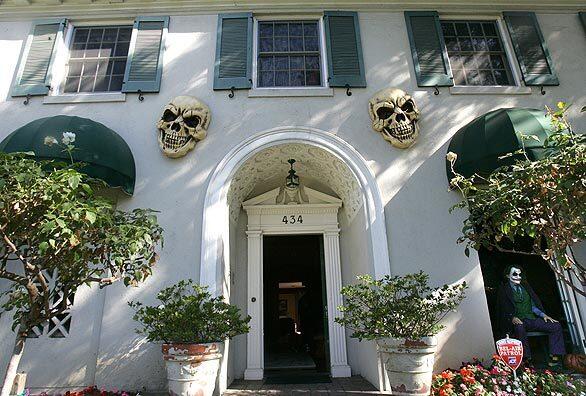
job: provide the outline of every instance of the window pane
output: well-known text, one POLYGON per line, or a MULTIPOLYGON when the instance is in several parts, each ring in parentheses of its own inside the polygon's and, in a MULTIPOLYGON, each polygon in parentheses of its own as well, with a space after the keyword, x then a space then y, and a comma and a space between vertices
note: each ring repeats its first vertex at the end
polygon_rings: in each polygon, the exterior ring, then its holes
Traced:
POLYGON ((120 43, 120 42, 116 45, 115 56, 121 56, 126 57, 128 54, 129 47, 129 43, 120 43))
POLYGON ((292 86, 303 86, 305 83, 305 76, 303 71, 292 71, 290 75, 291 83, 292 86))
POLYGON ((268 72, 261 72, 259 75, 259 86, 262 87, 270 87, 274 86, 274 72, 270 71, 268 72))
POLYGON ((320 68, 319 56, 306 56, 305 59, 305 65, 306 69, 311 70, 320 68))
POLYGON ((307 71, 306 74, 306 85, 309 86, 320 86, 321 84, 320 72, 316 70, 317 71, 307 71))
POLYGON ((85 76, 95 76, 97 71, 98 62, 96 61, 86 61, 84 63, 82 75, 85 76))
POLYGON ((94 92, 100 92, 108 91, 108 89, 110 81, 110 76, 106 75, 98 75, 96 78, 94 92))
POLYGON ((305 50, 308 51, 319 51, 319 44, 318 37, 305 37, 305 50))
POLYGON ((100 43, 88 43, 87 48, 85 52, 85 57, 87 58, 94 57, 98 57, 100 48, 100 43))
POLYGON ((93 92, 93 88, 95 77, 83 77, 82 76, 80 85, 79 92, 93 92))
POLYGON ((93 28, 90 32, 88 42, 101 42, 104 30, 105 29, 100 29, 93 28))
POLYGON ((75 28, 69 56, 67 76, 63 85, 63 91, 68 93, 87 92, 121 91, 132 28, 127 26, 112 26, 106 27, 75 28))
POLYGON ((75 62, 73 61, 69 63, 69 67, 68 74, 70 76, 80 76, 81 74, 83 63, 78 61, 75 62))
POLYGON ((259 23, 259 29, 260 37, 272 37, 273 35, 273 23, 271 22, 269 23, 259 23))
POLYGON ((468 27, 467 23, 457 23, 455 24, 457 35, 460 36, 468 36, 469 34, 468 27))
POLYGON ((116 28, 107 28, 109 29, 105 29, 104 34, 102 41, 103 42, 115 42, 117 38, 118 33, 118 29, 116 28))
POLYGON ((89 29, 76 29, 73 41, 73 43, 83 43, 85 44, 88 38, 89 34, 89 29))
POLYGON ((285 71, 279 71, 275 72, 275 86, 289 86, 289 72, 285 71))
POLYGON ((78 87, 80 79, 79 77, 75 77, 71 78, 67 78, 64 87, 64 92, 67 93, 74 93, 78 91, 78 87))
POLYGON ((318 36, 317 25, 317 23, 315 22, 308 22, 304 23, 304 35, 307 36, 318 36))
POLYGON ((110 91, 120 91, 122 88, 123 79, 123 75, 115 76, 116 75, 112 76, 110 85, 109 90, 110 91))
POLYGON ((303 36, 303 24, 301 23, 290 23, 289 26, 289 35, 292 36, 303 36))
POLYGON ((480 23, 470 23, 469 26, 470 32, 472 36, 483 36, 483 32, 482 27, 480 23))
POLYGON ((274 51, 277 52, 285 52, 289 51, 288 41, 288 37, 275 37, 274 40, 274 51))
POLYGON ((289 68, 289 58, 286 56, 276 56, 274 59, 275 66, 275 70, 288 70, 289 68))
POLYGON ((496 22, 470 21, 447 21, 441 23, 443 33, 456 85, 510 85, 512 81, 508 63, 498 32, 496 22))
POLYGON ((274 68, 273 57, 267 56, 269 57, 263 57, 259 58, 259 68, 261 71, 266 70, 274 70, 274 68))
POLYGON ((131 40, 132 28, 120 28, 119 30, 118 37, 118 41, 129 41, 131 40))
POLYGON ((291 37, 289 42, 290 46, 290 51, 303 51, 303 38, 301 37, 291 37))
POLYGON ((497 34, 496 27, 494 23, 483 23, 483 27, 484 33, 486 36, 497 36, 497 34))
POLYGON ((261 38, 260 41, 260 49, 259 47, 260 52, 272 52, 273 50, 273 38, 271 37, 269 38, 261 38))
POLYGON ((303 70, 304 68, 304 57, 302 56, 291 56, 290 59, 290 69, 295 70, 303 70))
POLYGON ((288 23, 275 23, 274 26, 274 35, 277 36, 287 36, 289 35, 288 30, 288 23))

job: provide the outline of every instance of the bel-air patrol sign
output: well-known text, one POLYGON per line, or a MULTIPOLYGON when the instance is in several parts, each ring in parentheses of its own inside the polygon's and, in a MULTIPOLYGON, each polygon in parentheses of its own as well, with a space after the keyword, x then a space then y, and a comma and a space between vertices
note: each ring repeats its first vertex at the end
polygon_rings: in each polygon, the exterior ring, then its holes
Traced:
POLYGON ((523 357, 523 345, 521 341, 516 339, 511 338, 507 338, 496 341, 497 350, 499 355, 508 366, 515 372, 520 365, 523 357))

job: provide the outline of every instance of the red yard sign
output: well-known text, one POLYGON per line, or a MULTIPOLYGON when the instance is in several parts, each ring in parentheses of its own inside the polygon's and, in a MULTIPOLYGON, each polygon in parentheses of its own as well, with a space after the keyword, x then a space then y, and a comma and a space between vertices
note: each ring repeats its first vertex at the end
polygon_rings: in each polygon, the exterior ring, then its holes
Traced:
POLYGON ((516 339, 507 338, 496 341, 497 350, 499 355, 508 366, 515 372, 521 363, 523 356, 523 346, 521 341, 516 339))

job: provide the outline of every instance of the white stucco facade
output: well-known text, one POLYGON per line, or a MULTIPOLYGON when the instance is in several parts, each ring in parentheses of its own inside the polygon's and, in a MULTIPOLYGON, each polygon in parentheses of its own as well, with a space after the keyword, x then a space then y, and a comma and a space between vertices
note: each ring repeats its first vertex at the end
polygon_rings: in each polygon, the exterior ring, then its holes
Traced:
MULTIPOLYGON (((586 103, 586 33, 578 17, 579 6, 570 2, 559 8, 537 3, 534 9, 528 4, 523 10, 535 10, 561 85, 546 88, 543 96, 536 87, 523 87, 496 94, 479 90, 456 94, 455 89, 441 88, 437 97, 431 88, 417 87, 403 12, 410 7, 386 5, 377 10, 371 1, 361 8, 348 3, 318 7, 322 10, 340 8, 358 11, 367 87, 352 89, 352 97, 339 87, 324 96, 253 97, 255 91, 239 90, 231 100, 227 91, 213 91, 217 12, 243 11, 243 7, 217 7, 185 9, 143 4, 144 15, 170 15, 160 92, 139 101, 136 94, 126 94, 124 101, 93 103, 50 103, 49 97, 33 97, 25 107, 22 99, 9 95, 32 21, 44 15, 68 17, 73 22, 130 23, 141 11, 130 6, 117 17, 103 6, 78 5, 60 10, 31 6, 29 15, 25 6, 4 15, 0 5, 0 113, 2 120, 0 140, 17 128, 37 118, 63 114, 91 118, 116 131, 131 148, 136 164, 136 189, 132 197, 119 194, 119 208, 149 207, 159 211, 158 219, 165 231, 165 245, 152 277, 135 289, 116 284, 101 290, 84 290, 76 296, 70 338, 29 341, 19 370, 28 372, 28 387, 74 387, 92 385, 130 389, 164 390, 165 377, 159 345, 150 344, 134 332, 135 324, 127 301, 138 299, 151 304, 158 290, 181 279, 192 278, 228 294, 230 301, 247 310, 247 215, 242 209, 236 221, 230 218, 227 195, 231 179, 246 160, 272 146, 299 144, 320 148, 346 165, 356 184, 361 203, 350 218, 342 207, 339 214, 339 246, 342 284, 352 283, 358 274, 403 274, 423 270, 430 274, 433 285, 466 281, 469 285, 467 296, 457 312, 449 315, 439 336, 436 370, 460 364, 473 356, 489 358, 494 349, 478 254, 466 255, 457 243, 465 213, 448 211, 459 199, 458 193, 448 191, 444 157, 451 137, 460 127, 484 113, 502 107, 542 108, 562 100, 574 104, 569 114, 576 130, 586 130, 586 118, 578 113, 586 103), (155 125, 165 105, 176 95, 193 95, 208 105, 213 115, 207 137, 183 158, 171 159, 162 155, 157 142, 155 125), (372 130, 366 103, 376 91, 388 87, 399 87, 412 95, 421 112, 419 141, 405 151, 391 146, 372 130)), ((352 374, 361 375, 379 387, 382 382, 374 345, 353 339, 346 335, 347 355, 352 374)), ((223 371, 224 383, 243 377, 246 366, 246 335, 232 339, 223 371)), ((8 315, 0 317, 0 372, 4 372, 14 340, 8 315)), ((441 15, 497 16, 507 5, 466 9, 441 3, 441 15)), ((332 185, 308 168, 299 172, 310 188, 341 197, 332 185)), ((274 170, 275 178, 256 184, 247 199, 273 189, 286 173, 286 166, 274 170)), ((280 8, 250 6, 252 12, 296 14, 295 7, 279 2, 280 8)), ((308 12, 320 16, 315 4, 308 12)), ((576 254, 586 256, 579 247, 576 254)))

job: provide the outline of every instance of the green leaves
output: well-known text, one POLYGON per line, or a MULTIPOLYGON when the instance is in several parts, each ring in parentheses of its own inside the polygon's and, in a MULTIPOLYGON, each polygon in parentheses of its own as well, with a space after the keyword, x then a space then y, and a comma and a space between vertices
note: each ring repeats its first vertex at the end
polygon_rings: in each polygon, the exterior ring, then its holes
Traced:
POLYGON ((142 325, 137 331, 137 333, 146 335, 148 340, 155 342, 196 343, 222 342, 227 339, 248 332, 250 317, 241 317, 239 308, 226 303, 221 296, 213 297, 206 288, 201 286, 190 280, 182 280, 176 284, 161 290, 157 295, 160 304, 156 306, 146 306, 139 302, 133 301, 129 302, 129 306, 135 309, 136 314, 132 317, 142 325))
POLYGON ((0 180, 4 183, 0 188, 0 199, 1 251, 10 252, 14 249, 5 240, 9 241, 23 254, 28 270, 15 269, 0 260, 0 270, 13 285, 34 282, 36 290, 30 293, 23 288, 24 296, 15 303, 1 306, 5 310, 14 310, 16 327, 24 320, 30 328, 39 320, 46 320, 60 313, 53 310, 45 312, 46 306, 51 306, 54 296, 61 292, 74 292, 79 286, 97 283, 102 287, 122 279, 128 285, 136 285, 152 274, 152 267, 158 258, 157 251, 162 245, 162 228, 158 225, 155 213, 148 209, 138 209, 128 212, 117 210, 114 202, 93 192, 105 188, 104 183, 79 172, 79 166, 47 161, 36 161, 22 154, 0 154, 0 180), (58 280, 47 289, 42 289, 34 278, 37 273, 58 273, 58 280))
MULTIPOLYGON (((529 253, 543 257, 558 275, 565 269, 570 269, 578 281, 577 288, 573 283, 574 277, 565 276, 561 278, 579 293, 585 294, 579 284, 586 281, 586 271, 570 259, 566 262, 566 250, 577 241, 586 239, 586 135, 573 133, 567 118, 568 104, 559 101, 556 109, 546 108, 554 128, 544 144, 549 153, 547 157, 532 162, 524 154, 513 166, 498 168, 486 180, 475 176, 467 179, 460 175, 454 177, 452 185, 460 190, 465 199, 454 207, 467 209, 468 213, 459 242, 466 242, 466 247, 495 249, 500 251, 529 253)), ((524 140, 539 140, 532 136, 524 136, 524 140)))
POLYGON ((400 276, 386 276, 378 281, 367 275, 357 276, 358 284, 343 287, 341 292, 345 299, 345 305, 338 308, 344 316, 335 319, 335 321, 354 330, 353 338, 372 340, 388 337, 414 339, 437 334, 443 327, 440 323, 444 316, 451 311, 455 310, 464 297, 464 291, 467 287, 465 282, 454 285, 446 285, 436 288, 431 288, 428 284, 429 276, 422 272, 400 276))

